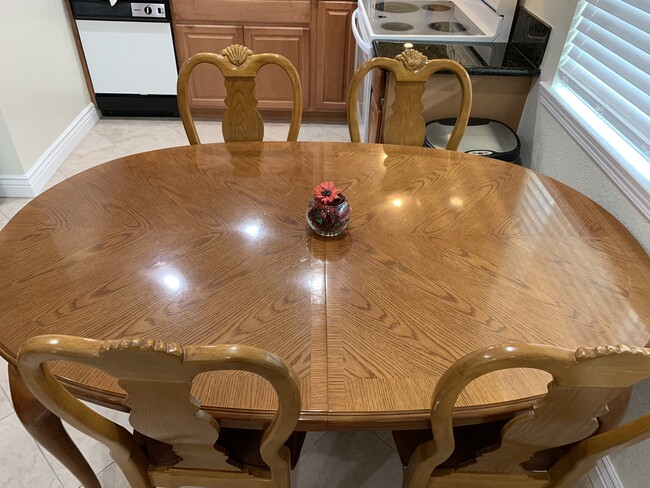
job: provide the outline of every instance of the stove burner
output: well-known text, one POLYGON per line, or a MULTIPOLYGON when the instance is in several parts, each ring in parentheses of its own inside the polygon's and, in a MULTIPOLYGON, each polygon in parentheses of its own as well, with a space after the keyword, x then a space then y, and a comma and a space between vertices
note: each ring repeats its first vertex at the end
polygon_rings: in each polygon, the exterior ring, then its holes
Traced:
POLYGON ((390 13, 407 13, 414 12, 418 10, 417 6, 409 3, 403 2, 381 2, 376 4, 375 9, 379 11, 390 13))
POLYGON ((415 27, 414 26, 410 24, 399 22, 390 22, 382 24, 381 23, 381 28, 382 28, 389 31, 407 31, 411 30, 415 27))
POLYGON ((463 24, 456 22, 435 22, 428 25, 433 30, 441 32, 454 33, 462 33, 468 30, 463 24))
POLYGON ((452 5, 451 2, 438 2, 434 3, 428 4, 422 6, 421 8, 429 11, 440 12, 450 11, 452 9, 452 5))

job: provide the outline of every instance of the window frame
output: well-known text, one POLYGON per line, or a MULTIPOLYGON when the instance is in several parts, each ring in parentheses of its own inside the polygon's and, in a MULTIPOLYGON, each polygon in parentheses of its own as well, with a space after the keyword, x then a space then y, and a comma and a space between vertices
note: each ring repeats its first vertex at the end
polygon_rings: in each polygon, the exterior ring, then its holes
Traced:
MULTIPOLYGON (((648 220, 650 220, 650 160, 636 147, 625 139, 606 123, 590 105, 580 98, 562 82, 559 76, 561 61, 556 70, 552 83, 546 82, 540 83, 540 102, 560 123, 565 129, 608 176, 614 183, 631 201, 648 220)), ((573 29, 582 10, 583 0, 578 4, 572 28, 564 46, 565 52, 571 46, 573 29)))

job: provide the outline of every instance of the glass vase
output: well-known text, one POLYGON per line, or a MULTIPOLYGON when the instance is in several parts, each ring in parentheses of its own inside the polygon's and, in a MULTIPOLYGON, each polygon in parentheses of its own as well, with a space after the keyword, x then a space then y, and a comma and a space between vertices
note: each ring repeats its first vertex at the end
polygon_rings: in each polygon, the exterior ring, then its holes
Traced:
POLYGON ((341 194, 331 204, 324 204, 314 196, 309 203, 306 215, 307 222, 309 226, 313 231, 322 236, 334 236, 338 235, 344 231, 348 225, 350 217, 350 206, 345 196, 341 194))

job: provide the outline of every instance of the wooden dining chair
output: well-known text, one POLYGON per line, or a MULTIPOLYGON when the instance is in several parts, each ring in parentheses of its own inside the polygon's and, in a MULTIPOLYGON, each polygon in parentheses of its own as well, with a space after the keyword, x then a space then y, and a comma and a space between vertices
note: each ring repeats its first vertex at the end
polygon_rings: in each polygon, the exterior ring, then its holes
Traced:
POLYGON ((383 142, 387 144, 422 146, 425 140, 426 130, 425 121, 421 114, 423 106, 421 101, 427 80, 435 73, 441 71, 448 71, 455 75, 461 86, 462 96, 460 110, 456 123, 446 147, 449 150, 457 150, 467 126, 472 103, 472 89, 469 75, 463 66, 456 61, 443 59, 430 60, 417 50, 407 49, 393 59, 382 57, 373 58, 361 65, 352 78, 347 101, 348 124, 351 142, 361 142, 357 108, 358 92, 365 76, 373 69, 380 68, 390 71, 395 76, 395 99, 392 107, 393 113, 385 120, 383 142))
MULTIPOLYGON (((593 348, 581 348, 576 351, 544 345, 510 344, 476 351, 457 361, 443 374, 434 391, 431 414, 431 435, 411 452, 404 473, 403 488, 440 488, 463 487, 484 488, 511 487, 541 487, 570 488, 604 456, 615 450, 650 438, 650 413, 622 426, 617 426, 620 417, 614 422, 602 421, 604 414, 637 382, 650 377, 650 349, 624 346, 609 346, 593 348), (506 420, 494 422, 464 437, 475 446, 471 456, 467 456, 467 445, 461 445, 457 428, 452 427, 452 411, 459 396, 470 382, 488 373, 509 368, 532 368, 550 372, 554 379, 549 385, 547 394, 533 402, 532 408, 506 420)), ((395 432, 396 444, 400 450, 400 433, 395 432)))
POLYGON ((208 53, 198 53, 186 60, 179 73, 177 88, 179 110, 189 142, 193 145, 201 143, 190 110, 187 92, 190 76, 195 67, 204 63, 212 64, 220 70, 225 79, 226 95, 225 102, 227 109, 222 118, 222 131, 225 142, 240 142, 263 141, 264 127, 262 118, 256 107, 258 103, 254 93, 255 78, 260 68, 269 64, 278 65, 288 74, 293 90, 293 107, 287 141, 297 141, 302 117, 302 95, 300 78, 293 64, 282 55, 270 53, 254 54, 252 50, 242 45, 235 44, 223 49, 220 54, 208 53))
POLYGON ((260 487, 289 488, 291 463, 290 438, 298 421, 301 406, 298 379, 292 369, 274 354, 244 345, 183 346, 170 342, 139 339, 101 341, 68 336, 49 335, 31 338, 23 344, 18 354, 17 361, 20 377, 38 400, 61 419, 107 446, 114 461, 121 468, 132 488, 177 487, 189 485, 242 488, 260 487), (198 374, 216 370, 235 370, 253 373, 267 380, 278 394, 278 410, 267 429, 257 437, 262 442, 257 446, 261 462, 251 464, 232 455, 230 449, 241 450, 248 459, 253 458, 236 431, 229 429, 226 435, 216 420, 200 408, 200 403, 190 392, 192 380, 198 374), (72 361, 97 368, 114 377, 127 393, 126 405, 130 408, 130 423, 135 429, 134 434, 90 409, 69 393, 49 370, 45 363, 52 360, 72 361), (222 443, 222 437, 228 437, 230 442, 222 443))

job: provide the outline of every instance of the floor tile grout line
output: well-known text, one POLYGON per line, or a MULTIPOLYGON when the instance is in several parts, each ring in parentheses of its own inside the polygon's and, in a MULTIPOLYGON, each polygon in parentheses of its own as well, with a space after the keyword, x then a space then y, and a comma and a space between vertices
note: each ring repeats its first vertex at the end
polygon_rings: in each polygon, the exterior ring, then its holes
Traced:
MULTIPOLYGON (((8 222, 12 219, 8 216, 0 209, 0 216, 4 217, 7 221, 8 222)), ((2 197, 1 199, 0 197, 0 204, 4 198, 8 199, 12 197, 2 197)))
MULTIPOLYGON (((12 412, 15 412, 14 405, 13 407, 13 402, 10 391, 5 390, 5 389, 4 385, 0 384, 0 390, 8 399, 12 408, 12 412)), ((7 389, 8 387, 9 389, 8 379, 7 377, 7 389)), ((2 358, 0 358, 0 361, 6 361, 2 358)), ((8 370, 7 372, 7 376, 8 376, 8 370)), ((6 366, 9 367, 9 365, 6 366)))
POLYGON ((312 451, 324 438, 327 434, 329 432, 325 431, 327 432, 317 432, 321 434, 322 434, 319 438, 319 439, 315 441, 311 447, 303 452, 300 453, 299 457, 307 454, 307 453, 312 451))
MULTIPOLYGON (((48 458, 46 452, 51 455, 54 456, 54 455, 50 453, 34 439, 36 445, 41 453, 42 457, 44 458, 50 469, 52 471, 62 488, 66 488, 65 484, 59 476, 54 468, 54 467, 48 458)), ((64 423, 63 422, 64 429, 69 433, 64 423)), ((78 481, 74 474, 73 475, 74 479, 78 481)), ((64 466, 67 471, 68 468, 64 466)))
POLYGON ((62 488, 66 488, 65 485, 59 476, 46 455, 43 447, 35 440, 34 441, 35 443, 45 461, 57 480, 62 488))
MULTIPOLYGON (((101 473, 113 466, 115 466, 117 470, 121 472, 121 469, 117 466, 113 460, 109 464, 98 472, 96 474, 99 480, 99 478, 101 473)), ((76 487, 77 488, 84 488, 82 484, 81 484, 76 487)))
POLYGON ((375 436, 391 449, 392 451, 397 452, 396 448, 392 445, 384 440, 380 435, 378 435, 376 431, 371 431, 375 436))
POLYGON ((14 406, 13 408, 13 403, 10 396, 7 392, 4 391, 4 388, 0 387, 0 392, 4 395, 8 402, 11 408, 11 410, 8 414, 1 418, 0 419, 1 422, 4 419, 9 417, 12 413, 15 413, 14 406))
MULTIPOLYGON (((54 477, 58 481, 60 488, 65 488, 65 486, 62 482, 57 474, 52 467, 47 458, 43 453, 43 449, 39 443, 28 433, 28 437, 36 446, 41 456, 46 463, 54 477)), ((8 419, 11 415, 15 415, 18 420, 20 427, 24 429, 24 427, 18 418, 16 412, 12 411, 11 413, 0 420, 1 421, 8 419)))

